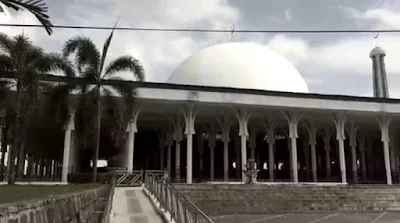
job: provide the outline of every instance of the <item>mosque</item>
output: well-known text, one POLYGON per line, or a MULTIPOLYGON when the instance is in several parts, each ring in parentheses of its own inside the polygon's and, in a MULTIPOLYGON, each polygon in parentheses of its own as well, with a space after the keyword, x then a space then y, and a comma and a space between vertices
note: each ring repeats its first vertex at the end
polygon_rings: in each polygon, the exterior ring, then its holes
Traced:
MULTIPOLYGON (((308 92, 308 87, 300 73, 286 58, 267 48, 253 43, 232 42, 208 47, 196 53, 185 60, 174 70, 166 83, 136 83, 138 87, 138 97, 134 117, 127 128, 126 147, 122 154, 125 160, 122 164, 129 172, 138 168, 145 158, 139 152, 154 147, 155 152, 150 154, 151 164, 148 169, 166 169, 174 180, 190 184, 201 181, 245 181, 245 176, 241 170, 249 158, 254 159, 259 170, 258 181, 275 182, 294 182, 384 183, 391 184, 398 181, 399 165, 399 136, 396 125, 399 120, 400 108, 400 100, 389 99, 383 49, 376 47, 371 51, 374 98, 349 96, 313 94, 308 92), (143 145, 143 138, 152 143, 143 145)), ((72 120, 65 132, 62 181, 66 181, 68 172, 74 171, 74 163, 77 157, 73 142, 74 126, 72 120)))

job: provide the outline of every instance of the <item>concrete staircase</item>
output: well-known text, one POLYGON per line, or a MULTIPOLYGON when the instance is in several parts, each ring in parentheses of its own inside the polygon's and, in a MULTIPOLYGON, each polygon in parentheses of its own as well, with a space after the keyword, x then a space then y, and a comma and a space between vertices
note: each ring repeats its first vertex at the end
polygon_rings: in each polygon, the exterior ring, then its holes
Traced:
POLYGON ((309 212, 353 212, 400 211, 400 186, 379 186, 375 185, 357 186, 345 186, 341 185, 329 186, 305 185, 269 185, 257 184, 253 185, 233 184, 195 184, 191 185, 177 184, 174 186, 178 189, 197 206, 208 215, 243 214, 291 213, 296 212, 306 213, 309 212))

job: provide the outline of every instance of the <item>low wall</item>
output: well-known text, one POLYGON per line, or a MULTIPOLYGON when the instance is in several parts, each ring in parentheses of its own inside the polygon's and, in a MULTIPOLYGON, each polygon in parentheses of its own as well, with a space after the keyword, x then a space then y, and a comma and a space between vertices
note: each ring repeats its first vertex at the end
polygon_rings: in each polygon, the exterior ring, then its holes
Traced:
POLYGON ((337 185, 333 186, 317 185, 264 185, 260 184, 248 185, 200 184, 184 185, 186 184, 176 184, 175 187, 184 195, 208 215, 241 214, 257 214, 280 213, 305 212, 349 212, 400 211, 400 186, 380 186, 376 185, 366 186, 343 186, 337 185))
POLYGON ((98 217, 95 212, 99 207, 99 198, 106 196, 109 192, 109 187, 104 186, 99 188, 75 193, 62 195, 55 197, 48 198, 43 200, 28 201, 24 203, 12 203, 0 205, 0 223, 47 223, 70 222, 98 222, 98 217))

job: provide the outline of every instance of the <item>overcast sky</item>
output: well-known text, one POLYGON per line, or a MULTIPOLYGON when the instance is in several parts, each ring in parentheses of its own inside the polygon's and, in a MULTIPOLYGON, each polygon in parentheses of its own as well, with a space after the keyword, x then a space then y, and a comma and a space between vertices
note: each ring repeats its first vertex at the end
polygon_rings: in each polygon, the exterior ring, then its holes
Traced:
MULTIPOLYGON (((229 29, 234 24, 237 29, 374 29, 400 29, 400 2, 393 0, 381 1, 375 0, 230 0, 64 0, 47 0, 53 24, 69 25, 112 26, 119 16, 119 26, 127 26, 161 28, 229 29)), ((231 34, 172 33, 150 32, 117 31, 110 50, 110 58, 120 55, 130 54, 142 61, 147 73, 147 81, 164 82, 176 66, 188 56, 205 47, 231 41, 245 41, 256 42, 271 47, 288 58, 303 75, 312 93, 341 94, 364 96, 372 96, 372 67, 369 53, 372 48, 378 45, 387 51, 386 62, 391 97, 400 97, 400 34, 379 34, 379 38, 375 40, 373 34, 303 34, 299 35, 289 34, 245 34, 235 33, 232 38, 231 34)), ((50 52, 59 52, 65 40, 76 35, 86 35, 92 38, 100 48, 110 31, 56 30, 50 38, 43 29, 19 28, 0 28, 0 31, 12 34, 26 33, 36 43, 50 52)), ((28 12, 18 13, 10 11, 0 17, 0 23, 19 23, 32 24, 37 22, 28 12)))

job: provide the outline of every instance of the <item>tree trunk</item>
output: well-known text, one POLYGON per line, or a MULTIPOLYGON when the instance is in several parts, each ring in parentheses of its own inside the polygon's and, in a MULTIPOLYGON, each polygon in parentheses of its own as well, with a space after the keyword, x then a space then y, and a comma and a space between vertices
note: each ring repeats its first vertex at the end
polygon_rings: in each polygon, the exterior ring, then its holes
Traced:
POLYGON ((19 147, 19 150, 17 162, 17 179, 18 181, 22 181, 24 177, 25 161, 26 160, 25 145, 24 145, 21 143, 19 147))
POLYGON ((12 145, 10 148, 9 154, 11 158, 12 161, 10 162, 8 178, 8 184, 11 185, 15 184, 15 166, 14 161, 16 156, 19 149, 20 137, 20 109, 22 97, 21 92, 21 85, 20 80, 17 80, 17 90, 16 94, 15 111, 15 116, 16 114, 15 120, 12 139, 12 145))
POLYGON ((5 178, 6 169, 5 166, 5 157, 7 150, 8 137, 7 131, 8 133, 8 124, 6 124, 6 125, 2 132, 1 149, 0 149, 2 152, 2 156, 0 162, 0 181, 3 181, 5 178))
POLYGON ((96 89, 96 114, 97 112, 96 119, 96 130, 95 128, 96 134, 95 151, 93 159, 93 166, 92 164, 93 172, 93 177, 92 182, 95 183, 96 183, 97 177, 97 164, 99 153, 100 142, 101 114, 100 90, 100 86, 98 85, 96 89))
POLYGON ((29 180, 27 181, 31 181, 33 177, 31 176, 33 176, 32 171, 33 173, 34 158, 33 154, 28 154, 28 156, 27 160, 28 160, 27 167, 27 171, 26 178, 29 180))
POLYGON ((46 161, 47 161, 46 166, 46 179, 47 181, 51 181, 52 179, 51 173, 52 165, 52 160, 51 158, 47 158, 46 161))

